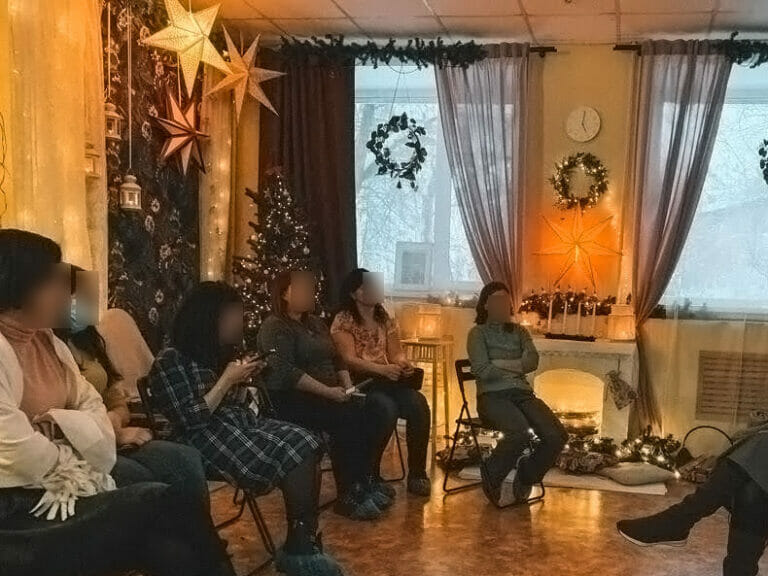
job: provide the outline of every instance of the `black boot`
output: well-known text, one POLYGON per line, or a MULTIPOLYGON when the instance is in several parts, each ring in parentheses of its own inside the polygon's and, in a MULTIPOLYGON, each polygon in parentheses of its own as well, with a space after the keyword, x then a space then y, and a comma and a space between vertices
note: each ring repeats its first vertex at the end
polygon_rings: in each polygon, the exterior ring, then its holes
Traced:
POLYGON ((723 563, 723 576, 756 576, 758 572, 758 563, 765 549, 767 537, 740 529, 731 524, 728 540, 727 555, 723 563))
POLYGON ((295 520, 290 523, 288 534, 284 547, 276 553, 275 566, 278 572, 284 573, 290 576, 343 576, 343 571, 337 562, 329 555, 324 552, 320 536, 311 523, 295 520))

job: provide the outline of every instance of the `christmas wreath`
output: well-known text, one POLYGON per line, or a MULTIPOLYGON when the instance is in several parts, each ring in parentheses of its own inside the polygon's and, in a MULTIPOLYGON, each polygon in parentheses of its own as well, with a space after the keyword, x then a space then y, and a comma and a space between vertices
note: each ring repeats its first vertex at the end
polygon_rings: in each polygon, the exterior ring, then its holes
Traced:
POLYGON ((555 173, 550 177, 549 181, 554 188, 557 200, 555 205, 564 210, 570 209, 579 206, 582 210, 596 206, 602 196, 608 189, 607 170, 599 159, 591 153, 580 152, 567 157, 556 165, 555 173), (589 193, 585 196, 575 197, 570 189, 570 179, 572 171, 577 167, 582 169, 593 181, 589 188, 589 193))
POLYGON ((762 173, 764 181, 768 184, 768 139, 764 139, 762 143, 758 150, 758 153, 760 157, 760 163, 759 163, 762 173))
POLYGON ((413 119, 409 119, 405 112, 400 115, 394 115, 388 122, 378 124, 376 130, 371 132, 371 138, 366 144, 367 149, 373 153, 375 162, 378 167, 378 175, 389 174, 391 178, 398 179, 397 188, 402 188, 402 180, 408 181, 412 190, 417 188, 415 180, 417 174, 421 171, 427 155, 427 151, 422 145, 420 137, 426 135, 426 130, 413 119), (413 153, 408 161, 398 162, 392 159, 390 148, 385 144, 392 134, 407 132, 407 139, 405 146, 412 149, 413 153))

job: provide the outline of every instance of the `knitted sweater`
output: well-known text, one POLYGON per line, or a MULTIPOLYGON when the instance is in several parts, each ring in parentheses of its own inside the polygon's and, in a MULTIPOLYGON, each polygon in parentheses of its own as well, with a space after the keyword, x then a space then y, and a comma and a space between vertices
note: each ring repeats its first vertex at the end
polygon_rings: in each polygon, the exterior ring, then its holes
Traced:
POLYGON ((539 357, 532 339, 527 330, 519 325, 512 323, 507 324, 487 323, 474 326, 468 334, 467 349, 473 372, 476 378, 478 396, 488 392, 492 392, 515 388, 531 389, 525 374, 535 371, 538 366, 539 357))

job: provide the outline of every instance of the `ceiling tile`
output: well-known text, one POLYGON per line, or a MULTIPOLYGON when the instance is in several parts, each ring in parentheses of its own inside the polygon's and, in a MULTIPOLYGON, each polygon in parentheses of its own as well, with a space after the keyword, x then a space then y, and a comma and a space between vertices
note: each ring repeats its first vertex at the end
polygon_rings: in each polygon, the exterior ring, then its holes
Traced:
POLYGON ((400 17, 423 16, 430 16, 431 13, 422 0, 334 0, 340 8, 352 17, 378 17, 385 16, 395 18, 400 17))
POLYGON ((517 1, 511 0, 426 0, 437 15, 444 16, 501 16, 518 15, 521 13, 517 1))
POLYGON ((567 3, 562 0, 523 0, 523 5, 527 14, 532 15, 540 15, 544 14, 555 15, 575 15, 594 14, 611 13, 615 12, 615 0, 577 0, 567 3))
POLYGON ((720 0, 718 9, 721 11, 732 12, 761 12, 764 14, 768 14, 768 3, 764 0, 720 0))
POLYGON ((714 9, 715 5, 715 0, 620 0, 620 10, 622 14, 637 13, 645 14, 656 13, 664 14, 667 13, 684 13, 710 11, 714 9))
POLYGON ((223 21, 235 40, 235 31, 240 30, 258 34, 271 35, 281 35, 280 30, 273 25, 269 20, 254 18, 232 18, 223 20, 223 21))
POLYGON ((741 33, 752 32, 768 32, 768 9, 764 12, 753 12, 749 13, 733 12, 718 12, 715 16, 713 30, 731 32, 738 29, 741 33))
POLYGON ((668 37, 672 35, 688 34, 697 35, 705 34, 709 31, 710 15, 705 13, 687 14, 663 15, 659 14, 649 15, 622 15, 621 20, 621 41, 634 39, 668 37))
POLYGON ((616 42, 616 15, 598 15, 588 16, 530 16, 529 20, 534 36, 538 42, 566 42, 589 43, 605 43, 616 42))
POLYGON ((299 18, 343 18, 344 15, 331 0, 247 0, 247 3, 257 10, 264 16, 268 18, 280 19, 299 18))
POLYGON ((426 37, 444 35, 444 30, 436 18, 432 17, 413 17, 405 19, 394 17, 383 17, 379 18, 354 18, 356 24, 372 37, 383 38, 406 38, 416 36, 422 36, 426 37))
POLYGON ((328 34, 341 34, 346 36, 360 33, 359 29, 355 26, 353 22, 346 18, 329 18, 327 19, 274 19, 274 23, 288 35, 301 37, 318 36, 322 36, 328 34))
POLYGON ((442 17, 441 20, 449 31, 453 40, 459 37, 493 39, 512 39, 530 42, 531 38, 522 16, 509 16, 507 17, 442 17))

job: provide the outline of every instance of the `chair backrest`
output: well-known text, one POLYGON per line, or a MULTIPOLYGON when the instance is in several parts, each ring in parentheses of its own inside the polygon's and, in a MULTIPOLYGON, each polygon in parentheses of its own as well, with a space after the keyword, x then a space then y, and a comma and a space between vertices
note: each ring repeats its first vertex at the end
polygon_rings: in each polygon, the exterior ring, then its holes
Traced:
POLYGON ((151 367, 154 357, 146 342, 140 332, 133 318, 124 310, 117 308, 111 308, 104 312, 97 328, 105 342, 107 354, 115 368, 123 378, 123 386, 132 397, 136 396, 138 379, 147 375, 151 367))
POLYGON ((455 366, 457 378, 463 402, 466 406, 468 402, 465 389, 465 383, 476 379, 475 375, 471 372, 471 362, 467 359, 459 359, 455 361, 455 366))

